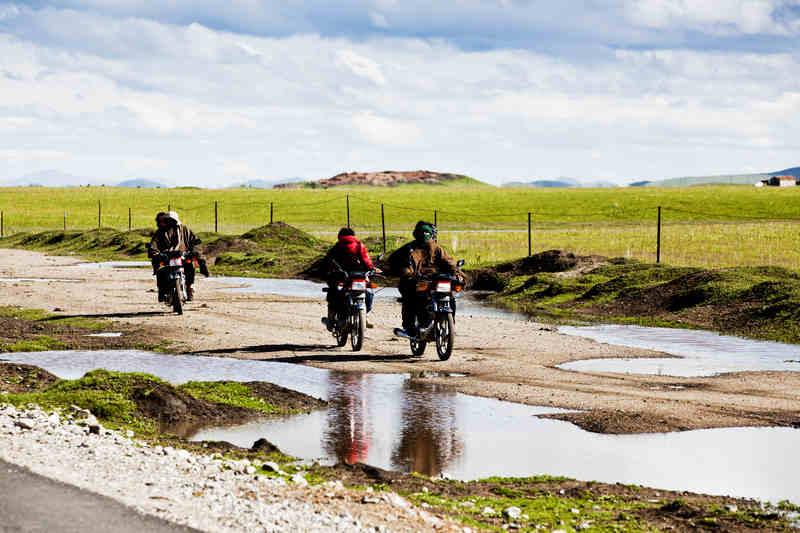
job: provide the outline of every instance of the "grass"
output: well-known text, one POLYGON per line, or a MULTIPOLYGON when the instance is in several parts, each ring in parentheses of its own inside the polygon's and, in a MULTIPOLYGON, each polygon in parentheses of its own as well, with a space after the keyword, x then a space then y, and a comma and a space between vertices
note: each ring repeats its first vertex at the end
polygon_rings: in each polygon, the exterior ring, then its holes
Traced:
MULTIPOLYGON (((274 219, 315 234, 323 241, 331 243, 338 228, 348 223, 348 197, 351 223, 360 236, 381 236, 381 204, 388 233, 398 239, 409 239, 411 228, 418 219, 436 220, 441 228, 440 242, 455 255, 466 258, 469 266, 484 265, 528 255, 527 215, 532 212, 532 251, 552 249, 652 261, 656 259, 657 207, 662 206, 661 261, 677 265, 707 267, 774 265, 800 269, 800 239, 797 227, 800 220, 800 190, 741 186, 705 186, 681 188, 631 188, 585 189, 503 188, 458 184, 443 187, 412 185, 392 188, 356 187, 324 190, 188 189, 134 189, 103 187, 56 188, 0 188, 0 202, 5 234, 53 232, 36 238, 55 249, 89 249, 94 245, 75 236, 77 230, 97 229, 99 204, 101 227, 117 229, 128 242, 118 243, 127 249, 145 245, 156 212, 171 206, 194 231, 226 235, 240 235, 268 223, 271 204, 274 219), (148 228, 127 233, 130 209, 131 228, 148 228), (489 230, 493 233, 470 233, 464 230, 489 230)), ((259 263, 238 273, 268 266, 259 263)))

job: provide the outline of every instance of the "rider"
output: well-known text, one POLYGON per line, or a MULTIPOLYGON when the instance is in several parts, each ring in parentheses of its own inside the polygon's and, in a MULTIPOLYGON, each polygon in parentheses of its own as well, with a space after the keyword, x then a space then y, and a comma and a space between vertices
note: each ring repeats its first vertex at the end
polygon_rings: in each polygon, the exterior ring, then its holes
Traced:
POLYGON ((416 283, 418 275, 431 275, 440 271, 456 275, 462 283, 465 278, 456 263, 437 242, 437 229, 434 224, 424 221, 418 221, 413 231, 414 241, 408 243, 397 250, 389 257, 389 262, 394 272, 399 272, 401 276, 398 288, 401 294, 402 306, 402 326, 405 333, 413 337, 418 333, 415 325, 416 283))
MULTIPOLYGON (((380 269, 375 268, 365 245, 356 239, 354 230, 348 227, 342 227, 337 235, 338 241, 327 253, 323 261, 327 269, 326 281, 329 288, 327 295, 327 315, 326 326, 330 332, 334 327, 336 305, 340 302, 336 299, 340 292, 336 290, 337 283, 343 281, 345 275, 342 270, 346 272, 357 271, 371 271, 380 272, 380 269)), ((368 313, 371 309, 374 295, 369 288, 366 292, 366 309, 368 313)))
MULTIPOLYGON (((177 213, 173 211, 159 212, 156 217, 157 229, 152 238, 148 251, 157 280, 158 290, 158 302, 166 301, 166 294, 168 283, 166 268, 159 271, 160 255, 169 252, 177 251, 184 252, 192 252, 195 246, 200 244, 201 240, 186 226, 181 223, 177 213)), ((184 268, 186 283, 187 301, 192 301, 194 293, 193 286, 195 275, 195 270, 192 262, 186 262, 184 268)), ((200 262, 201 273, 208 275, 204 260, 200 262)))

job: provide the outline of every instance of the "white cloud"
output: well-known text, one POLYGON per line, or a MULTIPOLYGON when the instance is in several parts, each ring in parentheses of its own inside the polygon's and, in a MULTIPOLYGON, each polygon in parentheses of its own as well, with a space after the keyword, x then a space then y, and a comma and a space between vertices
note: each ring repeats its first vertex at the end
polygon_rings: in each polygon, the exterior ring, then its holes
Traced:
POLYGON ((717 32, 722 31, 725 25, 728 32, 738 31, 746 34, 765 33, 783 33, 783 27, 773 19, 773 13, 783 3, 772 0, 641 0, 629 4, 630 13, 634 21, 643 25, 657 28, 684 27, 699 29, 706 27, 707 31, 717 32))
POLYGON ((386 85, 386 80, 379 65, 374 61, 349 49, 345 49, 337 52, 336 56, 337 64, 348 69, 353 73, 359 76, 371 81, 377 85, 386 85))
POLYGON ((412 122, 405 120, 401 120, 378 116, 371 112, 360 112, 353 117, 353 123, 358 130, 367 141, 374 144, 394 146, 393 145, 405 146, 417 144, 420 140, 421 134, 421 130, 412 122))
MULTIPOLYGON (((606 50, 588 60, 523 49, 463 50, 446 39, 327 37, 313 33, 280 37, 264 37, 217 30, 203 23, 174 24, 89 11, 18 8, 22 22, 0 27, 0 158, 0 181, 57 165, 64 173, 101 178, 120 175, 157 178, 166 182, 219 186, 242 177, 326 177, 341 171, 427 168, 465 173, 489 180, 568 176, 625 180, 734 172, 753 167, 772 170, 799 165, 800 125, 786 118, 800 114, 800 79, 787 75, 800 67, 800 56, 792 53, 675 48, 606 50)), ((735 10, 704 14, 679 2, 653 4, 647 24, 709 24, 738 25, 735 10)), ((374 7, 389 16, 406 4, 384 1, 374 7)), ((518 9, 519 1, 502 9, 518 9)))
POLYGON ((378 11, 370 10, 368 15, 374 26, 378 28, 386 29, 390 27, 390 25, 384 15, 378 11))

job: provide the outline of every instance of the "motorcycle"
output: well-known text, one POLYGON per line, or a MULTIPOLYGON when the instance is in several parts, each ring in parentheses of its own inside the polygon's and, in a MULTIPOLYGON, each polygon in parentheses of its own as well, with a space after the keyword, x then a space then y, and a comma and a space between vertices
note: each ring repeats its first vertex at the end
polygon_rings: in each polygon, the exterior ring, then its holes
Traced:
POLYGON ((161 269, 169 269, 164 279, 167 284, 165 291, 167 305, 171 305, 175 313, 179 314, 183 314, 183 305, 187 300, 187 295, 185 271, 185 265, 190 263, 197 268, 198 260, 196 255, 192 252, 171 251, 159 255, 159 270, 158 275, 160 280, 162 275, 161 269))
MULTIPOLYGON (((370 276, 374 275, 376 271, 346 271, 337 265, 336 266, 343 278, 333 287, 323 287, 323 293, 333 289, 338 293, 335 298, 336 305, 335 318, 331 331, 337 342, 337 346, 341 347, 345 345, 349 334, 352 350, 357 352, 362 348, 366 324, 366 294, 368 289, 375 289, 377 285, 369 281, 370 276)), ((322 322, 327 325, 327 317, 323 317, 322 322)))
MULTIPOLYGON (((428 342, 435 341, 439 360, 446 360, 450 358, 453 349, 455 337, 455 321, 456 303, 455 294, 463 292, 464 286, 457 276, 443 273, 437 273, 430 276, 418 276, 416 284, 415 324, 418 332, 416 336, 409 335, 399 327, 394 330, 396 335, 409 339, 411 351, 414 356, 420 356, 424 354, 428 342)), ((463 259, 456 262, 459 269, 464 263, 463 259)))

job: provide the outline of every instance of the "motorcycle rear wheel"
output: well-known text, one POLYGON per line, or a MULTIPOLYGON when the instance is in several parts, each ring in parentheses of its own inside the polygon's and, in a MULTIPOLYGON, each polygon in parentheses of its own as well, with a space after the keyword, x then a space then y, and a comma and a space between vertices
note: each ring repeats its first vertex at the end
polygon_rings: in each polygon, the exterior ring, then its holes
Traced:
POLYGON ((366 321, 366 313, 364 309, 362 309, 351 315, 351 326, 350 330, 351 346, 353 351, 360 351, 362 347, 364 337, 366 321))
POLYGON ((435 329, 435 336, 437 351, 440 360, 447 360, 451 356, 454 343, 454 322, 453 315, 449 313, 444 313, 436 318, 435 329))
POLYGON ((173 311, 181 316, 183 313, 183 301, 182 280, 179 278, 175 280, 175 286, 173 295, 172 300, 173 311))
POLYGON ((348 333, 346 325, 347 321, 345 320, 341 320, 338 312, 336 315, 336 322, 334 326, 334 336, 337 342, 337 347, 343 347, 347 342, 348 333), (344 321, 345 327, 341 328, 339 327, 344 321))

